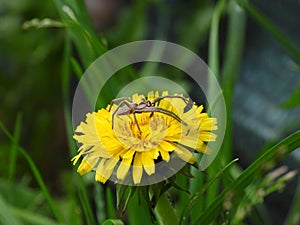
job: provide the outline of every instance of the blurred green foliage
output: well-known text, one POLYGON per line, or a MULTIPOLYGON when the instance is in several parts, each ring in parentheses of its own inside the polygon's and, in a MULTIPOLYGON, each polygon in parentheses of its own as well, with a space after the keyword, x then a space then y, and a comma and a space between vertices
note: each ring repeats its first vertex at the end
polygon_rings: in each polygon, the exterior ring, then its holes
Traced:
MULTIPOLYGON (((19 112, 23 115, 23 120, 20 143, 30 150, 30 154, 37 163, 41 171, 49 181, 49 185, 56 186, 54 181, 57 174, 57 168, 61 169, 66 168, 64 160, 55 160, 54 164, 52 160, 55 155, 64 156, 59 159, 67 157, 65 138, 65 128, 62 111, 62 103, 60 83, 61 81, 61 62, 62 58, 61 49, 63 45, 63 30, 54 28, 44 29, 32 29, 24 30, 22 27, 24 22, 35 17, 58 17, 52 1, 37 2, 32 0, 22 1, 9 1, 3 0, 0 4, 0 81, 0 92, 1 100, 0 119, 12 130, 19 112)), ((18 175, 22 176, 26 165, 23 160, 18 160, 18 175)), ((10 144, 5 139, 1 138, 0 144, 2 149, 7 148, 10 144)), ((2 161, 7 161, 7 151, 1 150, 0 155, 2 161)), ((7 174, 7 167, 2 164, 0 174, 7 174)))

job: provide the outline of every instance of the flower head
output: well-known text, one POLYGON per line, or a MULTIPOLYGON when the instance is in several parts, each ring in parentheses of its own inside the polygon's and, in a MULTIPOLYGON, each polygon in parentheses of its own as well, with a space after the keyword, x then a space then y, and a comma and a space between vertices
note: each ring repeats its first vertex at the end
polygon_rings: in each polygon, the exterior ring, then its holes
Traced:
POLYGON ((211 118, 205 113, 203 113, 203 106, 198 106, 194 104, 186 111, 187 104, 183 99, 182 95, 172 95, 182 97, 169 97, 168 93, 164 91, 160 97, 159 93, 149 92, 147 98, 142 95, 135 94, 131 97, 132 102, 113 104, 110 111, 110 105, 105 109, 100 109, 99 111, 86 114, 86 122, 81 122, 75 131, 74 137, 81 145, 78 151, 78 155, 73 158, 74 164, 76 164, 80 157, 84 157, 78 169, 79 174, 84 174, 92 170, 96 171, 95 179, 100 182, 104 183, 114 175, 118 181, 132 180, 134 184, 139 184, 144 177, 150 177, 159 172, 157 164, 163 162, 166 166, 175 157, 179 158, 182 162, 191 164, 195 163, 195 158, 194 153, 191 149, 204 153, 209 153, 210 149, 207 148, 206 142, 215 141, 216 135, 210 132, 217 129, 217 122, 216 118, 211 118), (160 100, 155 102, 152 106, 146 106, 135 113, 130 108, 130 103, 138 103, 134 105, 136 106, 147 99, 151 102, 159 97, 160 100))

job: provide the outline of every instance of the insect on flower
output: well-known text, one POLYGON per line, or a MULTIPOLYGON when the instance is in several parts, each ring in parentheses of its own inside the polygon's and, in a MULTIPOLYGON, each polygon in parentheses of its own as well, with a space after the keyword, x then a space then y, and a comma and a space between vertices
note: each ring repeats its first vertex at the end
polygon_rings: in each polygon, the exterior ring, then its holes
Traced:
POLYGON ((184 113, 189 111, 193 106, 193 101, 190 99, 181 96, 171 95, 164 95, 166 96, 161 96, 156 98, 151 101, 144 98, 141 99, 140 103, 137 103, 131 100, 131 98, 127 97, 122 97, 114 99, 111 101, 110 106, 108 111, 110 112, 113 104, 117 102, 119 102, 118 106, 112 114, 112 130, 114 127, 114 117, 116 116, 127 115, 133 114, 134 120, 140 134, 141 134, 141 130, 139 125, 135 114, 140 113, 144 113, 151 112, 152 114, 155 112, 162 113, 171 117, 186 126, 188 124, 185 122, 178 116, 173 112, 166 109, 162 108, 157 105, 163 99, 170 98, 177 98, 183 100, 186 105, 184 109, 184 113))

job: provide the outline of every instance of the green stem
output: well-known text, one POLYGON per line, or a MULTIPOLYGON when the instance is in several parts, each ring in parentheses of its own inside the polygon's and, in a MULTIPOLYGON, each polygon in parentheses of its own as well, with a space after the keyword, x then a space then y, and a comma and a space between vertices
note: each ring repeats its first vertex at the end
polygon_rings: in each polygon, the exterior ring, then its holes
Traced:
MULTIPOLYGON (((226 2, 226 0, 219 0, 216 6, 213 14, 211 27, 209 41, 209 57, 208 64, 213 73, 214 74, 216 79, 219 80, 219 47, 218 43, 219 39, 219 25, 220 19, 224 9, 226 2)), ((217 181, 212 185, 211 186, 209 190, 208 190, 205 202, 207 205, 211 203, 214 199, 217 194, 219 186, 219 181, 217 181)), ((219 167, 218 166, 218 160, 219 162, 218 157, 214 160, 214 162, 208 169, 208 171, 209 177, 213 177, 218 171, 219 167)), ((214 96, 217 92, 213 83, 214 82, 209 79, 213 79, 210 77, 208 77, 208 95, 210 96, 214 96)), ((195 184, 199 187, 201 186, 197 184, 195 184)))
POLYGON ((11 149, 9 155, 9 168, 8 170, 9 174, 8 176, 11 182, 13 183, 15 171, 17 155, 17 151, 19 139, 20 139, 22 115, 20 114, 18 114, 16 121, 14 132, 14 137, 16 141, 17 144, 13 143, 12 144, 11 149))
POLYGON ((244 45, 244 40, 246 24, 246 16, 244 11, 236 2, 232 0, 229 5, 229 21, 227 35, 226 46, 224 58, 224 65, 222 69, 222 83, 223 91, 226 107, 227 120, 226 131, 224 140, 223 145, 223 150, 220 152, 224 152, 226 154, 222 154, 222 160, 228 163, 232 157, 232 102, 233 92, 239 70, 239 66, 241 62, 244 45))
POLYGON ((208 64, 210 68, 218 80, 219 74, 219 47, 218 43, 219 35, 219 26, 220 18, 222 14, 226 1, 227 0, 219 0, 217 4, 214 11, 211 23, 211 27, 209 37, 209 50, 208 48, 209 53, 208 60, 208 64))
POLYGON ((299 178, 295 196, 294 194, 293 200, 291 206, 289 210, 289 212, 285 220, 284 225, 290 225, 299 224, 300 222, 300 213, 299 215, 300 207, 300 200, 299 202, 300 196, 300 180, 299 178))
POLYGON ((174 207, 172 207, 166 195, 166 193, 164 193, 158 200, 158 201, 154 210, 154 213, 159 225, 177 225, 179 221, 178 220, 176 213, 175 215, 174 207))

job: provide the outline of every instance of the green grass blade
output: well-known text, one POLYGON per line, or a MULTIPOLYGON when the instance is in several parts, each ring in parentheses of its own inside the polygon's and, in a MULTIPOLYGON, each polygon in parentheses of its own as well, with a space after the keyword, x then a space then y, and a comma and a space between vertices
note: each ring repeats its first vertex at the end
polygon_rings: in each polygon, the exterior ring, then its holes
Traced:
POLYGON ((153 224, 151 222, 150 212, 148 212, 147 207, 147 205, 144 199, 143 198, 139 199, 138 194, 135 194, 131 199, 128 205, 127 209, 128 221, 129 221, 128 224, 133 225, 138 225, 142 224, 145 225, 149 225, 153 224))
POLYGON ((170 202, 166 195, 166 193, 164 193, 158 200, 158 201, 154 210, 154 213, 159 225, 171 225, 178 224, 178 219, 177 215, 176 215, 173 207, 172 207, 170 202))
MULTIPOLYGON (((77 146, 73 138, 72 139, 73 133, 72 118, 70 109, 71 107, 69 96, 69 92, 70 90, 69 85, 71 81, 70 70, 71 48, 71 42, 70 38, 67 34, 66 36, 64 54, 63 60, 62 75, 62 88, 63 100, 64 114, 66 126, 67 137, 69 149, 71 157, 75 155, 77 146)), ((76 181, 76 185, 78 186, 79 196, 81 202, 83 206, 84 214, 87 218, 86 219, 89 225, 96 224, 92 211, 90 203, 87 196, 88 196, 86 187, 80 176, 74 174, 76 181)))
POLYGON ((282 34, 282 32, 273 24, 260 12, 247 1, 245 0, 234 0, 240 5, 244 8, 251 17, 266 30, 281 44, 295 61, 299 64, 300 64, 300 52, 294 45, 286 36, 282 34))
POLYGON ((39 185, 46 200, 47 201, 50 208, 51 209, 53 214, 59 223, 60 224, 64 224, 62 219, 61 215, 55 205, 53 201, 39 172, 38 169, 35 164, 31 158, 22 147, 20 147, 14 138, 9 132, 0 120, 0 127, 11 141, 18 146, 18 150, 21 154, 26 160, 29 165, 32 172, 36 180, 39 185))
POLYGON ((219 25, 221 16, 223 12, 226 1, 227 0, 219 0, 214 10, 214 12, 212 18, 210 31, 209 38, 209 53, 208 64, 210 68, 217 78, 218 80, 219 72, 219 44, 218 46, 219 38, 219 25))
MULTIPOLYGON (((17 152, 18 145, 14 143, 12 143, 11 149, 9 152, 9 162, 8 166, 9 166, 8 170, 9 174, 8 176, 11 181, 13 181, 13 179, 15 171, 16 166, 17 152)), ((22 115, 20 114, 18 114, 16 121, 14 132, 14 137, 16 141, 17 144, 19 141, 21 130, 22 119, 22 115)))
POLYGON ((106 200, 107 214, 108 218, 116 218, 116 213, 115 204, 113 200, 114 199, 113 197, 112 190, 109 188, 107 188, 106 191, 106 200))
POLYGON ((225 163, 229 162, 232 157, 232 109, 232 99, 234 88, 238 74, 243 52, 246 26, 246 16, 244 10, 233 0, 228 4, 229 16, 227 35, 225 51, 223 68, 222 69, 222 85, 226 108, 227 121, 226 126, 226 131, 222 148, 220 152, 225 163))
MULTIPOLYGON (((106 197, 103 189, 104 189, 102 184, 98 182, 94 182, 93 184, 94 188, 95 204, 96 212, 95 212, 98 223, 103 221, 107 218, 106 202, 109 201, 104 198, 106 197)), ((108 217, 109 218, 117 218, 115 217, 108 217)), ((109 200, 112 201, 112 199, 109 200)))
POLYGON ((86 68, 100 55, 107 51, 106 47, 99 39, 93 29, 90 18, 87 14, 87 11, 85 5, 79 1, 74 1, 54 0, 55 5, 60 16, 62 20, 68 31, 68 35, 70 36, 76 47, 83 63, 86 68))
POLYGON ((81 205, 83 209, 83 213, 84 213, 86 219, 87 225, 95 225, 97 224, 95 220, 91 206, 88 198, 88 194, 82 179, 81 177, 78 177, 78 182, 76 182, 81 184, 78 184, 79 197, 81 205))
MULTIPOLYGON (((211 26, 209 38, 209 47, 208 52, 209 50, 208 63, 209 67, 212 71, 215 76, 216 79, 219 80, 219 45, 218 46, 219 40, 219 25, 222 13, 226 4, 226 0, 219 0, 215 8, 213 13, 211 26)), ((217 180, 210 188, 207 193, 207 196, 205 202, 207 204, 211 203, 217 194, 219 186, 218 182, 217 180)), ((213 177, 217 172, 218 167, 215 165, 217 165, 219 161, 219 157, 216 157, 213 164, 207 170, 210 177, 213 177)), ((214 83, 209 79, 213 79, 209 77, 208 78, 208 95, 210 96, 214 96, 217 92, 215 85, 210 85, 214 83)), ((197 185, 195 186, 198 187, 202 185, 197 182, 193 182, 192 186, 193 185, 197 185)), ((194 189, 196 188, 191 188, 194 189)))
POLYGON ((62 67, 62 87, 61 85, 62 91, 63 105, 64 115, 66 127, 67 137, 70 154, 73 157, 76 153, 76 145, 74 139, 72 138, 73 134, 72 122, 71 111, 70 113, 71 106, 69 96, 70 87, 69 86, 71 78, 70 71, 71 46, 71 41, 68 35, 66 35, 65 40, 65 44, 62 67))
POLYGON ((289 210, 289 212, 286 219, 285 220, 284 225, 295 225, 300 224, 300 200, 299 202, 300 196, 300 179, 299 177, 296 192, 293 198, 293 201, 289 210))
POLYGON ((219 216, 223 206, 223 202, 225 197, 227 193, 232 192, 243 192, 246 187, 256 178, 256 173, 266 166, 266 164, 271 160, 279 157, 283 157, 300 147, 300 131, 296 131, 296 132, 292 134, 274 146, 269 149, 249 166, 239 177, 224 189, 224 190, 205 211, 201 214, 199 218, 193 225, 209 224, 215 220, 219 216))
POLYGON ((299 107, 300 105, 300 100, 299 102, 300 96, 300 87, 298 87, 294 93, 281 105, 282 107, 287 108, 299 107))

